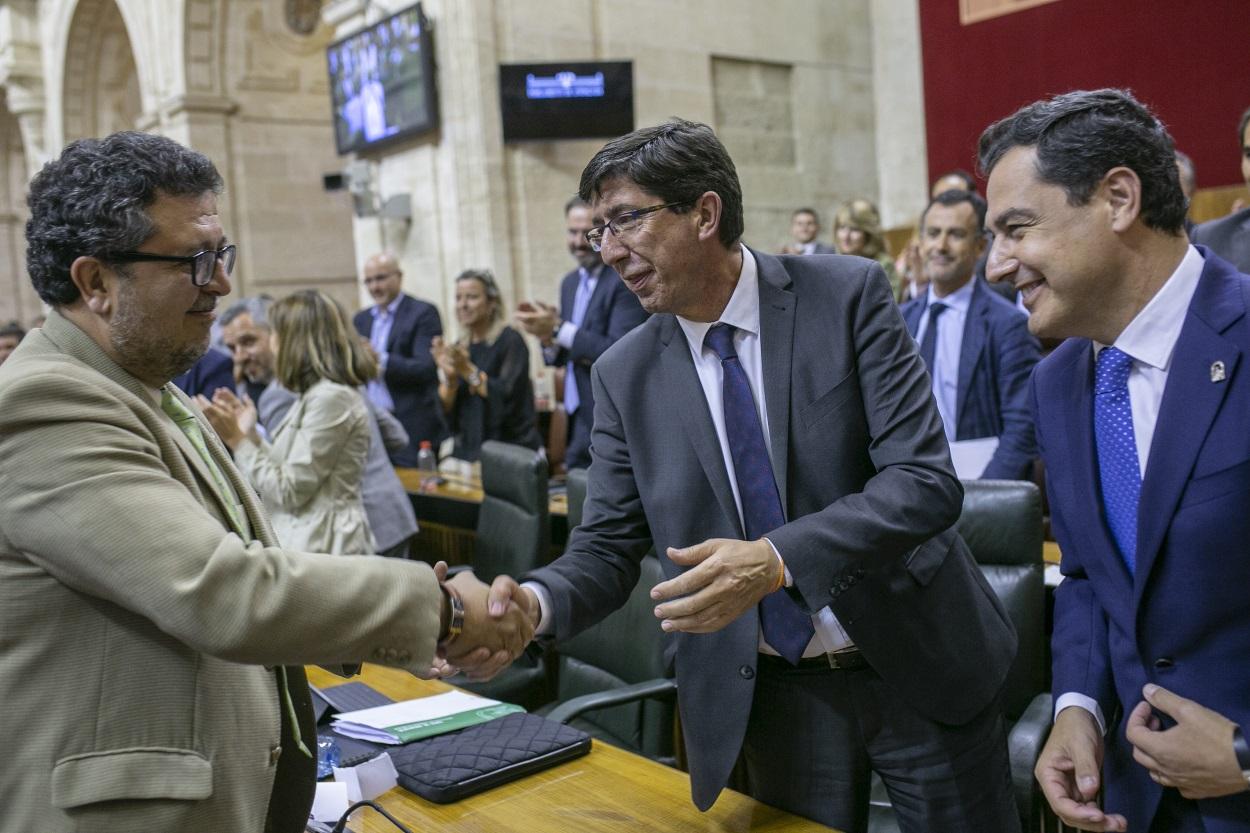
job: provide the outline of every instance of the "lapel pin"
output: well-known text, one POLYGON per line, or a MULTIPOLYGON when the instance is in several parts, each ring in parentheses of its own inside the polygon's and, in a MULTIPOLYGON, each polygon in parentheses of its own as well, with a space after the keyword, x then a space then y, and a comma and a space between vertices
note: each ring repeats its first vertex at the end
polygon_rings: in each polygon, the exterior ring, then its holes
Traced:
POLYGON ((1220 361, 1214 361, 1210 367, 1210 382, 1216 383, 1225 381, 1226 375, 1224 362, 1220 361))

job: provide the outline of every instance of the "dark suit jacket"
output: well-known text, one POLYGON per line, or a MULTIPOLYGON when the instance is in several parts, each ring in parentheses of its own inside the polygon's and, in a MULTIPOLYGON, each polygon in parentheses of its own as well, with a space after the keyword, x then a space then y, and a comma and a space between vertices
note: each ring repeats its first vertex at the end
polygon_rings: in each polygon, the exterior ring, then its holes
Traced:
MULTIPOLYGON (((985 708, 1000 688, 1016 646, 1008 618, 952 527, 961 509, 961 495, 922 362, 904 327, 880 265, 849 257, 777 257, 755 252, 759 272, 762 356, 773 465, 788 523, 769 534, 794 578, 793 596, 809 611, 829 606, 877 672, 920 712, 949 724, 963 724, 985 708)), ((572 533, 566 555, 530 576, 550 589, 556 640, 566 639, 621 606, 639 575, 639 561, 654 545, 668 579, 680 571, 663 553, 713 537, 744 538, 713 422, 684 336, 674 315, 661 313, 627 335, 596 362, 594 451, 582 524, 572 533)), ((715 801, 738 757, 753 698, 759 631, 758 613, 752 608, 718 633, 676 635, 672 641, 695 804, 704 810, 715 801)))
MULTIPOLYGON (((995 479, 1027 479, 1036 450, 1033 421, 1028 398, 1029 377, 1040 356, 1040 345, 1027 329, 1027 315, 976 280, 965 323, 957 377, 956 440, 999 437, 999 446, 981 477, 995 479)), ((927 294, 903 304, 901 308, 908 330, 914 337, 926 312, 927 294)))
MULTIPOLYGON (((387 345, 388 361, 384 379, 394 402, 394 413, 410 436, 407 449, 390 456, 395 465, 415 467, 421 440, 430 440, 437 454, 438 446, 448 433, 437 396, 437 369, 430 351, 432 338, 443 333, 441 321, 437 308, 404 293, 397 309, 387 345)), ((354 323, 359 333, 368 338, 372 332, 373 320, 371 307, 355 314, 354 323)))
POLYGON ((210 399, 218 388, 224 387, 234 392, 236 388, 233 372, 233 360, 229 355, 218 349, 211 348, 188 371, 174 378, 172 382, 191 398, 200 393, 210 399))
POLYGON ((1193 231, 1192 239, 1194 243, 1208 247, 1218 256, 1230 262, 1243 273, 1250 274, 1250 209, 1245 209, 1228 216, 1200 224, 1193 231))
MULTIPOLYGON (((605 350, 648 317, 635 296, 624 284, 613 269, 604 265, 582 322, 579 326, 571 349, 561 347, 547 363, 557 366, 572 362, 580 403, 578 410, 570 419, 569 434, 570 441, 565 453, 566 468, 585 468, 590 462, 589 442, 594 416, 594 396, 591 381, 591 366, 605 350)), ((579 277, 577 270, 572 270, 561 279, 560 314, 562 320, 571 320, 579 277)))
MULTIPOLYGON (((1032 388, 1041 452, 1046 463, 1052 522, 1063 556, 1061 568, 1066 577, 1056 592, 1053 648, 1055 693, 1078 692, 1097 700, 1109 722, 1140 703, 1142 685, 1153 681, 1250 729, 1250 610, 1246 600, 1250 581, 1250 430, 1250 370, 1239 365, 1250 345, 1250 279, 1204 249, 1206 264, 1173 354, 1140 495, 1135 572, 1131 577, 1112 540, 1102 509, 1092 423, 1093 349, 1087 339, 1068 339, 1038 366, 1032 388), (1212 367, 1222 361, 1224 379, 1212 367)), ((1104 764, 1106 810, 1125 814, 1130 830, 1148 830, 1161 790, 1134 760, 1121 722, 1109 726, 1104 764)), ((1208 833, 1250 832, 1250 793, 1198 802, 1208 833)))

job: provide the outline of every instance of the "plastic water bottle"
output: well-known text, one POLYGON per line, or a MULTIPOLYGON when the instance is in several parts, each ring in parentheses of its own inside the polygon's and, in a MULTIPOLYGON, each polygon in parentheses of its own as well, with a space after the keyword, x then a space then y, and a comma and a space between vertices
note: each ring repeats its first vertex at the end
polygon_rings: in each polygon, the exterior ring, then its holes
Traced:
POLYGON ((417 460, 417 469, 420 474, 421 484, 424 489, 437 476, 438 472, 437 460, 430 440, 424 440, 420 442, 417 460))
POLYGON ((341 758, 341 752, 337 744, 331 739, 319 736, 317 744, 318 750, 317 777, 321 779, 328 777, 333 773, 333 769, 339 765, 341 758))

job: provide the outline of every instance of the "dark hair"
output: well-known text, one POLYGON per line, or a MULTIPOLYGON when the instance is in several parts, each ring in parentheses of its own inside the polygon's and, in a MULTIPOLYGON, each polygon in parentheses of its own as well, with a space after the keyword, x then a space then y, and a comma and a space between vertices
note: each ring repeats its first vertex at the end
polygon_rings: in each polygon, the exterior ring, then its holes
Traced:
POLYGON ((1142 182, 1141 218, 1148 227, 1170 233, 1179 233, 1183 227, 1187 206, 1180 187, 1173 141, 1162 123, 1128 91, 1109 88, 1092 91, 1075 91, 1030 104, 1012 115, 989 126, 979 138, 979 165, 987 177, 1003 155, 1016 146, 1036 147, 1036 173, 1041 180, 1064 188, 1070 205, 1086 205, 1108 170, 1122 165, 1134 171, 1142 182))
POLYGON ((573 209, 579 207, 590 208, 589 202, 578 195, 573 195, 566 203, 564 209, 565 216, 573 209))
POLYGON ((978 235, 983 234, 987 209, 986 201, 974 191, 965 191, 952 189, 941 193, 932 199, 921 215, 919 224, 922 228, 929 209, 936 204, 947 206, 953 206, 962 203, 967 203, 972 206, 976 221, 976 231, 978 235))
POLYGON ((934 180, 935 183, 949 177, 955 177, 961 179, 965 184, 968 191, 976 192, 977 188, 977 182, 973 175, 964 169, 957 168, 946 172, 934 180))
POLYGON ((19 343, 25 337, 26 333, 17 320, 13 320, 0 326, 0 337, 16 337, 19 343))
POLYGON ((482 286, 487 299, 494 302, 491 319, 493 321, 501 320, 503 313, 500 291, 491 271, 486 269, 465 269, 455 279, 456 283, 466 280, 477 280, 482 286))
MULTIPOLYGON (((729 155, 710 127, 704 124, 673 118, 661 125, 637 130, 609 142, 595 154, 582 173, 578 195, 584 200, 591 200, 608 178, 622 177, 666 202, 693 203, 706 192, 716 192, 721 199, 722 211, 719 228, 719 239, 727 248, 738 241, 744 230, 741 190, 735 167, 729 155)), ((678 213, 687 210, 684 205, 672 209, 678 213)))
POLYGON ((1249 123, 1250 125, 1250 107, 1242 114, 1239 125, 1237 141, 1239 148, 1243 146, 1246 128, 1249 123))
POLYGON ((56 307, 74 302, 80 296, 70 277, 70 265, 80 256, 106 257, 138 248, 156 231, 146 209, 162 195, 184 197, 220 192, 223 182, 213 163, 205 156, 164 137, 136 132, 120 132, 103 139, 83 139, 68 144, 58 159, 48 162, 31 182, 27 200, 31 213, 26 225, 28 271, 35 290, 43 301, 56 307))
POLYGON ((792 212, 792 219, 801 214, 811 215, 818 226, 820 222, 819 215, 815 209, 808 207, 801 207, 792 212))

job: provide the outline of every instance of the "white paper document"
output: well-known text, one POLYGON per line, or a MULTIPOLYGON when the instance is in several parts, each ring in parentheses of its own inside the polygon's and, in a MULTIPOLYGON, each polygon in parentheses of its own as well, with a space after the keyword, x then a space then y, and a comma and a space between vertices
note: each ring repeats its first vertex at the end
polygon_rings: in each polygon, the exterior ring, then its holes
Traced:
POLYGON ((460 729, 512 713, 524 711, 522 707, 459 691, 451 692, 360 710, 341 713, 334 718, 333 730, 347 736, 382 744, 399 744, 460 729))
POLYGON ((953 464, 958 477, 965 480, 971 480, 980 478, 991 460, 998 447, 999 441, 998 437, 990 437, 980 439, 956 441, 949 444, 953 464))

